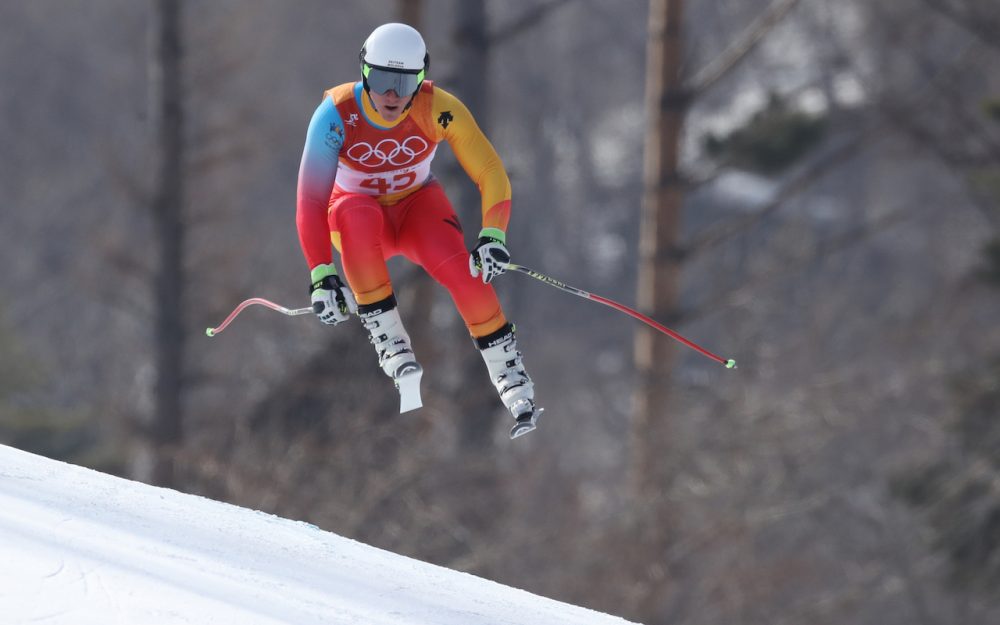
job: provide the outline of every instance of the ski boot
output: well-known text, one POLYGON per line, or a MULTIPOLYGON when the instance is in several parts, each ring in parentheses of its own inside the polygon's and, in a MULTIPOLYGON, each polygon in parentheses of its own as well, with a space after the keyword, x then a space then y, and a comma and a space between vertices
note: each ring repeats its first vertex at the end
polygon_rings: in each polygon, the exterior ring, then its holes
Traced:
POLYGON ((390 295, 387 299, 371 304, 359 305, 358 314, 370 335, 370 341, 375 347, 379 360, 379 365, 387 376, 392 379, 400 395, 400 412, 404 413, 421 407, 420 382, 423 371, 421 366, 416 360, 410 344, 410 339, 402 324, 394 296, 390 295))
POLYGON ((494 384, 502 401, 515 420, 515 424, 510 432, 510 438, 513 439, 528 433, 536 428, 537 420, 543 409, 535 407, 532 381, 525 371, 522 361, 522 354, 518 351, 513 326, 508 323, 499 330, 487 336, 475 339, 488 369, 491 380, 494 384))

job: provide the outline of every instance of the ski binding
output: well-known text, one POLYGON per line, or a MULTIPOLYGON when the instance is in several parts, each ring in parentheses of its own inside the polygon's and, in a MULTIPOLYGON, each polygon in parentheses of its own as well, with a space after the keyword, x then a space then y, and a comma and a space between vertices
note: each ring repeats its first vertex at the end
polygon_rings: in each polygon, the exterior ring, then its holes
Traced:
POLYGON ((537 419, 544 410, 544 408, 534 408, 531 412, 520 415, 516 418, 516 422, 510 432, 510 437, 512 440, 528 433, 536 429, 537 419))

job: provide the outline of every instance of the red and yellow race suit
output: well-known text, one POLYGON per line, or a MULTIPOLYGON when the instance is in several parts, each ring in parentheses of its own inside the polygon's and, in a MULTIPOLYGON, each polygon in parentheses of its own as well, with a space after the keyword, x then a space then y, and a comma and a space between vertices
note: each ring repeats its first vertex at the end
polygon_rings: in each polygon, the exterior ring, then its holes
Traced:
POLYGON ((400 254, 421 266, 448 290, 473 337, 486 336, 507 323, 493 288, 469 274, 467 250, 457 216, 430 168, 439 143, 447 140, 462 167, 479 188, 482 200, 482 227, 504 235, 510 215, 510 184, 501 160, 465 106, 455 97, 425 80, 405 112, 395 122, 386 122, 372 105, 360 82, 344 84, 328 90, 311 120, 299 172, 297 195, 297 227, 303 253, 310 268, 332 261, 331 243, 340 253, 345 276, 359 304, 369 304, 383 300, 394 293, 385 260, 400 254))

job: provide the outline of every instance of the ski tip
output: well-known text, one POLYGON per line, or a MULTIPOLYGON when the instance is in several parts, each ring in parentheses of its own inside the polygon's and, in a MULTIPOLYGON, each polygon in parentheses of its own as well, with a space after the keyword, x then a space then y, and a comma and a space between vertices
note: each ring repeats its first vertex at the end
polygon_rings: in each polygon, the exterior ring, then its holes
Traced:
POLYGON ((423 371, 422 367, 418 363, 414 362, 409 365, 405 365, 396 373, 398 374, 394 381, 395 385, 400 397, 400 414, 418 409, 423 406, 420 391, 420 383, 423 371))
POLYGON ((206 328, 206 336, 210 337, 214 337, 215 335, 215 330, 212 328, 206 328))
POLYGON ((737 367, 736 361, 732 359, 730 359, 725 362, 725 367, 728 369, 736 369, 737 367))

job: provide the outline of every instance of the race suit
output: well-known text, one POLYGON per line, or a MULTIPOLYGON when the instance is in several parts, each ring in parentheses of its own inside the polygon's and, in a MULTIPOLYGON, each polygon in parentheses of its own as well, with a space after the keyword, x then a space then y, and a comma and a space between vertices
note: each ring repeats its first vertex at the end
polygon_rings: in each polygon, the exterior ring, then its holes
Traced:
POLYGON ((385 260, 400 254, 422 267, 449 292, 472 337, 487 336, 507 323, 493 287, 470 275, 467 250, 459 221, 439 182, 433 176, 430 167, 440 141, 447 141, 464 170, 478 186, 482 200, 482 227, 504 233, 509 220, 511 187, 501 160, 464 105, 455 97, 425 80, 409 106, 394 123, 385 121, 374 108, 361 82, 344 84, 326 91, 310 122, 299 172, 296 221, 300 243, 310 269, 333 260, 331 245, 339 251, 345 277, 359 304, 372 304, 394 294, 385 260))

